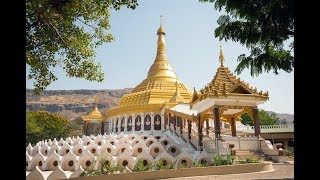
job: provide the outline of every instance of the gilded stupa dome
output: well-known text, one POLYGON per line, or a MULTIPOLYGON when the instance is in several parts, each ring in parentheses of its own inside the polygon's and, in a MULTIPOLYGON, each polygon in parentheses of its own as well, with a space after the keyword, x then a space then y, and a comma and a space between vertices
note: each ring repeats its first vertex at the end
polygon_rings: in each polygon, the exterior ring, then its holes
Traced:
POLYGON ((136 86, 130 94, 125 95, 120 99, 117 107, 110 109, 107 113, 107 117, 116 115, 120 113, 131 112, 144 112, 152 110, 155 111, 160 111, 166 104, 170 106, 176 105, 178 102, 189 103, 192 97, 192 93, 188 89, 181 81, 177 79, 176 73, 169 63, 166 53, 165 45, 165 41, 164 37, 165 33, 164 29, 161 24, 157 32, 158 37, 157 48, 157 53, 154 61, 149 70, 146 78, 141 83, 136 86))

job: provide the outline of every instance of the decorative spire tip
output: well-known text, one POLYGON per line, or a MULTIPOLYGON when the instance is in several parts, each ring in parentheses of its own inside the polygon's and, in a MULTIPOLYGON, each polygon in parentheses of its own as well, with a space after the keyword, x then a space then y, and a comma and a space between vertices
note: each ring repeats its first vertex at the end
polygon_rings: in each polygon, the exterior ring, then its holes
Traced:
POLYGON ((220 39, 220 53, 219 57, 220 65, 223 66, 225 65, 223 64, 224 62, 224 57, 222 49, 222 44, 220 39))
POLYGON ((95 97, 95 107, 97 108, 98 101, 98 97, 96 95, 95 97))

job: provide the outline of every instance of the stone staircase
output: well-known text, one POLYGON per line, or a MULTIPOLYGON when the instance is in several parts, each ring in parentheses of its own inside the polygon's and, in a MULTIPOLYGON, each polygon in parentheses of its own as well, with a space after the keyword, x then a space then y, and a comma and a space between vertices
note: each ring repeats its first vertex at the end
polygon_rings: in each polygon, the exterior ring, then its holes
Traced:
POLYGON ((195 157, 200 153, 200 151, 196 151, 189 143, 184 141, 181 137, 177 136, 176 133, 173 132, 169 130, 168 131, 164 131, 163 134, 164 134, 174 141, 177 145, 178 144, 182 151, 187 153, 195 157))

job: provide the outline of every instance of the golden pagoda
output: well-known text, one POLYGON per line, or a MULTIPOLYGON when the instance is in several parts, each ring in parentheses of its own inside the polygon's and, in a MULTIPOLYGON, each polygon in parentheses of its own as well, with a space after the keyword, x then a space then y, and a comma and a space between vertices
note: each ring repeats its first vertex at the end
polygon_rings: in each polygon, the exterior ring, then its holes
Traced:
POLYGON ((168 60, 166 53, 165 41, 164 37, 165 35, 165 31, 162 24, 161 24, 157 32, 158 37, 157 48, 157 53, 154 61, 149 70, 146 78, 140 84, 135 87, 131 93, 123 96, 119 101, 118 106, 107 111, 106 116, 108 118, 115 116, 122 115, 130 113, 147 112, 159 112, 166 106, 171 107, 181 102, 185 103, 189 103, 192 97, 192 94, 184 84, 178 79, 174 70, 171 66, 168 60))
POLYGON ((104 118, 98 109, 97 104, 98 106, 98 97, 95 97, 95 106, 93 110, 87 115, 83 115, 82 118, 83 119, 86 121, 95 120, 103 120, 104 118))
POLYGON ((96 95, 95 100, 95 106, 92 111, 93 112, 91 112, 87 115, 83 115, 82 118, 85 122, 84 125, 84 134, 87 135, 88 125, 91 123, 95 123, 100 124, 102 130, 103 124, 104 126, 103 120, 106 118, 103 116, 102 115, 98 109, 98 98, 96 95))

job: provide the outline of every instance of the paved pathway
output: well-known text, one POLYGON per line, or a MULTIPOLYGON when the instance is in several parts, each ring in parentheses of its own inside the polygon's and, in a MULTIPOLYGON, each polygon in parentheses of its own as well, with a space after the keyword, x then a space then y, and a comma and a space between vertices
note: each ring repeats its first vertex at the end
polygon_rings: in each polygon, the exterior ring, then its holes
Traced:
POLYGON ((230 179, 237 180, 252 179, 256 180, 261 179, 294 179, 294 164, 273 163, 274 170, 272 171, 265 172, 247 173, 238 174, 218 175, 198 176, 186 177, 174 178, 170 178, 166 180, 202 180, 221 179, 230 179))

